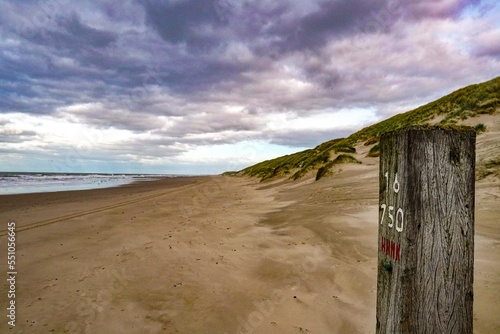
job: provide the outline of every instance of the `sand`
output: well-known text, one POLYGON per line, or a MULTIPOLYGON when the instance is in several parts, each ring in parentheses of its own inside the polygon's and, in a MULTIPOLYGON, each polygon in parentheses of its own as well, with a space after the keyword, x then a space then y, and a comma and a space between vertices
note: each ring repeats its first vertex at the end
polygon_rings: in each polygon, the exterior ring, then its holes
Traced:
MULTIPOLYGON (((2 315, 0 333, 371 333, 375 333, 378 190, 378 166, 375 159, 367 159, 364 165, 342 167, 335 175, 316 182, 311 177, 295 182, 280 180, 268 183, 245 177, 202 177, 144 182, 129 186, 107 189, 53 193, 0 196, 1 254, 6 254, 6 226, 9 219, 17 222, 17 236, 16 327, 8 329, 6 316, 2 315)), ((487 179, 477 183, 477 199, 474 324, 476 333, 499 333, 500 328, 500 184, 496 179, 487 179)), ((4 279, 0 294, 4 314, 7 303, 7 286, 4 279)), ((6 276, 6 261, 1 259, 0 272, 6 276)))

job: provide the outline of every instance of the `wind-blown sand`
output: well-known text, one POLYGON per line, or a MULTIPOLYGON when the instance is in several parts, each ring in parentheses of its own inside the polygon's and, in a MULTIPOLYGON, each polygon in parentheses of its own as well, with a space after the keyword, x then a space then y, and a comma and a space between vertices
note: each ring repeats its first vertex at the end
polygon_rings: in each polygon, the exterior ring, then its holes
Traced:
MULTIPOLYGON (((243 177, 203 177, 153 181, 118 188, 58 193, 0 196, 1 255, 1 275, 6 276, 6 227, 9 220, 17 221, 17 311, 16 328, 8 329, 6 316, 2 315, 0 333, 332 333, 375 333, 378 188, 378 166, 375 159, 367 165, 350 166, 333 176, 316 182, 309 178, 299 182, 281 181, 266 183, 243 177)), ((500 327, 500 184, 492 178, 477 183, 474 327, 476 333, 499 333, 500 327)), ((0 297, 3 313, 7 314, 7 285, 3 279, 0 297)))

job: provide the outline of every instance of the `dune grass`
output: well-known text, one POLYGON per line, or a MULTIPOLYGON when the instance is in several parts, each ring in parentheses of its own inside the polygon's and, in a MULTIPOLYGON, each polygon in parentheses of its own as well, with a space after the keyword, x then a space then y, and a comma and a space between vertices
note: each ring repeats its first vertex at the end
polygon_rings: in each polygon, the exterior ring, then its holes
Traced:
MULTIPOLYGON (((500 76, 487 82, 471 85, 458 90, 437 100, 410 111, 396 115, 390 118, 365 128, 345 138, 334 139, 323 143, 314 148, 262 162, 246 168, 241 171, 245 175, 259 177, 263 181, 271 178, 287 176, 294 180, 299 179, 311 171, 321 169, 328 171, 332 162, 330 156, 340 153, 356 153, 355 145, 363 142, 366 146, 376 144, 383 133, 400 129, 409 126, 429 125, 431 120, 438 116, 442 116, 442 120, 438 125, 446 127, 452 126, 462 120, 482 114, 492 114, 500 111, 500 76)), ((376 157, 380 154, 378 144, 369 151, 368 156, 376 157)), ((477 124, 475 130, 479 133, 486 130, 485 125, 477 124)))
POLYGON ((476 169, 476 179, 479 180, 483 179, 491 175, 500 176, 500 156, 496 156, 498 157, 491 158, 479 164, 478 165, 476 169))
POLYGON ((317 181, 329 173, 331 168, 336 165, 343 164, 361 164, 361 162, 351 155, 347 154, 342 154, 338 156, 334 159, 335 160, 330 161, 326 164, 318 169, 316 176, 316 181, 317 181))
POLYGON ((485 125, 481 123, 480 123, 476 125, 475 124, 474 128, 477 134, 479 134, 487 131, 487 129, 485 125))
POLYGON ((380 155, 380 144, 378 143, 372 147, 367 155, 369 157, 379 157, 380 155))

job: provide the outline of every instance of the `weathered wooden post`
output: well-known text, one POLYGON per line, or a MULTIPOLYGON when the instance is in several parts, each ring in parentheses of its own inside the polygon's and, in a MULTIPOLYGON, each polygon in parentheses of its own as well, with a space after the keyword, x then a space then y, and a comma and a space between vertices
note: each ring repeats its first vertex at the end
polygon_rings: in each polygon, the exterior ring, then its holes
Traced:
POLYGON ((470 128, 444 129, 439 127, 410 127, 382 135, 381 139, 380 172, 380 203, 378 249, 378 269, 376 325, 376 333, 472 333, 473 323, 473 266, 474 232, 475 156, 475 131, 470 128))

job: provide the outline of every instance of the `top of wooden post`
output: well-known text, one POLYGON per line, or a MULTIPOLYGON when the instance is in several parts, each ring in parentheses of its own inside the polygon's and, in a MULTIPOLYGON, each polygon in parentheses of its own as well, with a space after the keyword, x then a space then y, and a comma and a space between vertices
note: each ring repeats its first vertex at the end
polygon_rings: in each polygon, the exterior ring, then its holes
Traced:
POLYGON ((475 132, 474 128, 470 126, 460 125, 431 125, 425 124, 423 125, 413 125, 385 132, 380 136, 383 137, 392 136, 398 133, 405 132, 413 130, 426 130, 430 131, 437 130, 449 131, 462 132, 468 133, 469 132, 475 132))

